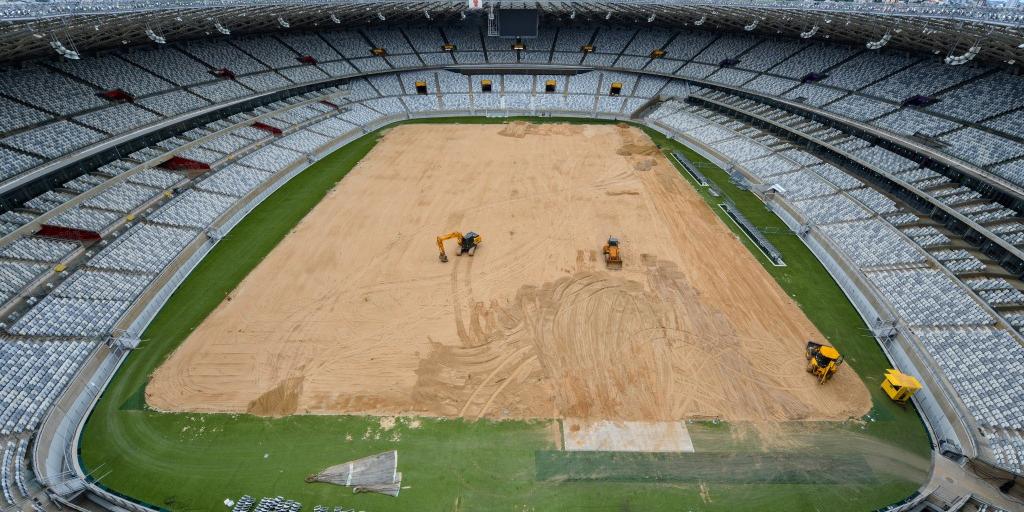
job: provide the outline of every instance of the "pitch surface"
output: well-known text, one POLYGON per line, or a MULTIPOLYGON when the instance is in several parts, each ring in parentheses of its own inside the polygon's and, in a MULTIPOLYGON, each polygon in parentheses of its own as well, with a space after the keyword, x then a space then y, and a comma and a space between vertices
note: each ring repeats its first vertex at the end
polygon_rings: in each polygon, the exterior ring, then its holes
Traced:
POLYGON ((840 419, 864 415, 871 405, 867 390, 848 365, 825 387, 803 371, 805 340, 823 338, 795 304, 642 133, 636 129, 602 125, 513 125, 407 125, 394 128, 247 278, 155 373, 146 391, 149 406, 168 411, 239 412, 276 416, 300 413, 414 414, 449 417, 528 418, 565 417, 639 421, 708 418, 765 421, 840 419), (485 239, 475 258, 453 256, 448 264, 438 263, 433 237, 452 230, 477 230, 485 239), (599 250, 609 234, 623 240, 624 270, 607 272, 599 250))

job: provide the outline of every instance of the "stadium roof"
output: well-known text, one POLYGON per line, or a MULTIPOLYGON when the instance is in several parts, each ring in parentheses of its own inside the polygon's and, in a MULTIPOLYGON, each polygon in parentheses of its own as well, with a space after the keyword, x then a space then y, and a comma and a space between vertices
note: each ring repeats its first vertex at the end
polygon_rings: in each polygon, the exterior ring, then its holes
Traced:
MULTIPOLYGON (((975 7, 935 4, 825 2, 769 0, 721 1, 698 0, 671 0, 657 1, 620 0, 605 2, 487 2, 487 8, 539 8, 546 23, 566 24, 587 21, 611 24, 652 25, 749 32, 764 36, 801 37, 860 45, 888 38, 887 47, 943 55, 960 55, 973 45, 982 48, 977 60, 1018 66, 1024 58, 1024 7, 975 7)), ((81 53, 152 43, 147 30, 169 42, 219 36, 217 25, 235 34, 290 30, 435 22, 462 22, 466 1, 425 1, 403 0, 361 1, 300 0, 91 0, 74 2, 0 3, 0 63, 56 54, 50 48, 52 40, 81 53)))

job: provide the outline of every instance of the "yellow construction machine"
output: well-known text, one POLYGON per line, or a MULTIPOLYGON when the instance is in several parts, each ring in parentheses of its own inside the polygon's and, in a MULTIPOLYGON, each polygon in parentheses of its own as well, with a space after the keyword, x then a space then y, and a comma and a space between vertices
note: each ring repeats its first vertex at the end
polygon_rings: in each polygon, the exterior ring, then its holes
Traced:
POLYGON ((808 341, 805 356, 808 361, 807 367, 807 371, 818 378, 819 384, 823 384, 832 378, 843 362, 843 358, 835 348, 830 346, 820 344, 812 341, 808 341))
POLYGON ((444 242, 450 239, 456 239, 458 244, 456 250, 456 255, 460 256, 464 253, 473 256, 477 248, 482 241, 482 237, 477 233, 470 231, 464 235, 460 232, 453 232, 443 235, 437 237, 436 241, 439 252, 439 260, 442 262, 448 262, 448 258, 444 246, 444 242))
POLYGON ((888 369, 881 383, 881 387, 890 399, 901 404, 905 404, 922 386, 920 382, 914 377, 903 373, 895 369, 888 369))
POLYGON ((621 269, 623 265, 619 247, 619 242, 617 238, 610 236, 605 246, 604 244, 603 251, 607 267, 611 269, 621 269))

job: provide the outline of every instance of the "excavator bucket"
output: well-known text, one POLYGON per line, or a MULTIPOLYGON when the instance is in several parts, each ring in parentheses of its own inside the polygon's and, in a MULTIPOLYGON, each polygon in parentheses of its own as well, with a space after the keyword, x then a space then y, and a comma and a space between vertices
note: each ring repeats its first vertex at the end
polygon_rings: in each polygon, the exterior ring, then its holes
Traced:
POLYGON ((615 270, 621 270, 623 266, 623 262, 622 262, 621 258, 612 259, 610 256, 606 256, 606 262, 607 268, 615 270))
POLYGON ((448 262, 448 258, 446 254, 442 253, 440 254, 439 255, 439 261, 443 263, 447 263, 448 262))

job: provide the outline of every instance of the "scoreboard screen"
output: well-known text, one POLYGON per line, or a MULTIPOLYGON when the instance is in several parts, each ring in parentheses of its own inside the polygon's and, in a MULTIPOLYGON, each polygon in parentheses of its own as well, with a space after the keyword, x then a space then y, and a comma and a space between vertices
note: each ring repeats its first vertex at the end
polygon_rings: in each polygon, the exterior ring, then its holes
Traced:
POLYGON ((530 38, 537 37, 538 33, 539 13, 538 9, 500 9, 497 13, 497 18, 500 37, 523 37, 530 38))

